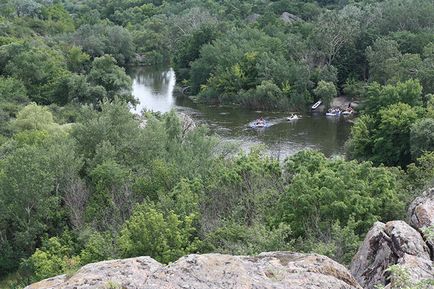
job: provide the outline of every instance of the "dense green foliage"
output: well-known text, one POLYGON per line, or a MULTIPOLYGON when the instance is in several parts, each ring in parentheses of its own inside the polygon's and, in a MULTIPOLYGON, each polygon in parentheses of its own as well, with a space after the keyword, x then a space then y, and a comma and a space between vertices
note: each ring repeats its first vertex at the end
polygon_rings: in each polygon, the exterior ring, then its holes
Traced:
POLYGON ((377 81, 381 86, 418 78, 423 90, 422 99, 426 101, 425 95, 434 92, 433 74, 434 52, 432 18, 434 14, 434 5, 431 0, 341 1, 303 1, 299 0, 259 1, 171 1, 105 1, 99 0, 73 1, 3 0, 0 22, 4 28, 0 40, 1 73, 24 82, 29 99, 43 104, 55 103, 63 105, 72 100, 87 103, 117 94, 128 93, 121 88, 127 83, 125 76, 110 65, 153 64, 173 62, 179 84, 189 87, 188 91, 202 101, 217 103, 235 103, 255 109, 283 110, 289 108, 305 109, 306 105, 323 98, 327 106, 335 95, 343 93, 357 99, 364 99, 363 83, 377 81), (117 62, 103 61, 92 61, 110 54, 117 62), (102 70, 111 75, 108 79, 94 79, 102 70))
POLYGON ((377 82, 367 87, 367 97, 363 104, 363 114, 356 122, 352 129, 351 138, 347 144, 349 157, 361 160, 370 160, 377 164, 396 165, 404 167, 414 161, 425 152, 432 150, 434 143, 430 126, 433 119, 433 108, 430 102, 423 107, 422 90, 421 86, 417 81, 409 80, 403 83, 399 82, 395 85, 380 86, 377 82))
POLYGON ((60 125, 54 121, 52 113, 44 107, 30 104, 19 112, 13 124, 14 135, 2 145, 0 201, 5 210, 0 214, 1 236, 1 260, 2 272, 14 271, 21 262, 20 271, 35 280, 71 270, 86 263, 112 258, 149 255, 162 262, 171 262, 185 254, 193 252, 219 252, 243 254, 254 254, 261 251, 293 249, 323 253, 345 263, 350 261, 362 237, 376 220, 385 221, 402 217, 405 213, 405 206, 412 196, 408 191, 422 188, 434 175, 433 165, 428 156, 409 168, 408 175, 398 169, 374 166, 369 162, 348 162, 342 159, 328 160, 320 152, 304 151, 289 158, 282 164, 255 151, 225 159, 229 148, 221 144, 202 127, 184 132, 181 122, 173 112, 162 116, 146 115, 142 120, 135 119, 123 102, 101 102, 99 111, 87 106, 80 110, 77 123, 70 125, 60 125), (146 128, 139 126, 145 120, 146 128))
POLYGON ((434 182, 434 72, 433 1, 427 0, 345 1, 253 0, 204 1, 144 0, 127 1, 79 0, 40 1, 33 0, 0 0, 0 280, 12 273, 17 282, 12 287, 73 270, 87 263, 114 258, 148 255, 162 262, 172 262, 184 254, 213 252, 249 254, 275 250, 316 251, 348 264, 362 238, 374 221, 386 221, 402 217, 408 202, 421 190, 434 182), (161 64, 172 61, 179 83, 203 102, 236 104, 256 109, 282 110, 289 108, 303 108, 321 98, 328 107, 335 96, 344 94, 360 102, 360 116, 356 119, 347 148, 347 158, 328 159, 317 151, 303 151, 282 162, 261 154, 259 149, 241 153, 212 135, 206 127, 187 128, 176 113, 132 115, 127 104, 132 104, 131 83, 125 68, 129 64, 161 64))

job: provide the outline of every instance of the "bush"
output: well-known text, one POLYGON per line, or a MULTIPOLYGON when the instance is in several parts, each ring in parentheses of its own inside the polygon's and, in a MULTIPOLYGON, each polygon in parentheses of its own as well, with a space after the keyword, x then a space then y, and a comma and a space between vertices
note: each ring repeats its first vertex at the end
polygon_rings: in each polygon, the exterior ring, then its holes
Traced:
POLYGON ((74 247, 70 240, 64 238, 53 237, 44 241, 42 247, 37 249, 29 259, 22 266, 28 265, 33 271, 34 281, 36 281, 62 274, 75 269, 80 265, 80 258, 74 255, 74 247))
POLYGON ((268 228, 262 224, 256 224, 250 227, 245 225, 234 223, 236 222, 228 222, 208 234, 205 239, 203 247, 208 251, 213 252, 218 252, 227 254, 242 255, 255 255, 262 252, 277 251, 284 251, 292 249, 292 244, 288 241, 291 233, 290 227, 286 224, 280 224, 275 228, 268 228))
POLYGON ((285 168, 289 182, 286 191, 281 197, 277 206, 275 218, 277 222, 285 222, 291 226, 295 237, 306 237, 313 229, 314 233, 326 232, 337 220, 343 228, 355 220, 354 232, 359 235, 366 233, 375 221, 387 221, 401 218, 405 211, 404 195, 400 188, 400 175, 398 171, 382 167, 373 167, 371 162, 358 163, 354 161, 347 162, 342 159, 328 160, 323 154, 313 151, 303 151, 287 159, 285 168))
POLYGON ((337 96, 337 91, 335 85, 331 82, 327 82, 322 80, 318 83, 317 87, 314 90, 315 95, 320 99, 321 99, 326 107, 327 109, 331 105, 333 98, 337 96))
POLYGON ((136 207, 130 219, 126 221, 120 233, 118 243, 123 257, 145 256, 149 256, 160 262, 166 263, 173 262, 183 255, 194 252, 198 249, 200 242, 196 235, 196 228, 192 227, 193 222, 196 217, 193 213, 183 218, 172 212, 170 212, 165 215, 149 204, 143 204, 136 207))

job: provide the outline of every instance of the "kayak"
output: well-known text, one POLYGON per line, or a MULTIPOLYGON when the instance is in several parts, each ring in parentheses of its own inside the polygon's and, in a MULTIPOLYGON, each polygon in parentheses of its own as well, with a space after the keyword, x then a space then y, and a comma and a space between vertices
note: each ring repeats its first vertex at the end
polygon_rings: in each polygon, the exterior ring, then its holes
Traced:
POLYGON ((311 109, 314 110, 318 108, 322 103, 322 101, 321 100, 317 101, 314 105, 312 105, 311 109))
POLYGON ((254 123, 253 121, 250 125, 251 128, 265 128, 269 126, 269 124, 265 121, 260 122, 256 121, 254 123))
POLYGON ((297 120, 301 118, 301 117, 297 115, 293 115, 288 117, 287 118, 288 121, 297 120))

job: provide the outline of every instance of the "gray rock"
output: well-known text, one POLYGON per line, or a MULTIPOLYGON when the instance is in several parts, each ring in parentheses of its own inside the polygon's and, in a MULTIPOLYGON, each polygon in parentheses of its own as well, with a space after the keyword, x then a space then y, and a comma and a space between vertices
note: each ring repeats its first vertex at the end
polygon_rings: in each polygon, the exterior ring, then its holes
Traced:
POLYGON ((399 258, 404 256, 404 254, 412 255, 418 257, 430 260, 430 251, 420 233, 416 230, 403 221, 393 221, 386 223, 384 231, 391 239, 390 245, 393 251, 399 258))
POLYGON ((377 221, 367 234, 361 246, 356 254, 353 258, 350 268, 351 273, 364 288, 372 288, 377 284, 385 284, 385 279, 383 273, 389 266, 391 264, 395 264, 397 260, 392 251, 389 245, 390 237, 385 234, 385 224, 377 221))
POLYGON ((399 264, 409 272, 414 284, 415 283, 420 280, 430 279, 434 279, 433 263, 431 260, 414 256, 412 255, 406 254, 398 260, 398 264, 399 264))
POLYGON ((416 198, 411 204, 409 208, 408 212, 410 223, 410 225, 418 229, 434 225, 434 188, 431 188, 423 193, 420 197, 416 198))
POLYGON ((178 113, 178 115, 181 121, 182 125, 182 134, 183 136, 187 133, 195 129, 196 128, 196 124, 194 120, 188 114, 184 113, 180 112, 182 113, 178 113))
MULTIPOLYGON (((409 207, 408 214, 410 225, 419 230, 423 234, 423 229, 434 226, 434 187, 426 191, 419 197, 414 200, 409 207)), ((424 236, 426 240, 427 244, 430 249, 431 253, 431 260, 434 260, 434 241, 424 236)))
POLYGON ((280 17, 281 20, 286 23, 291 23, 302 20, 301 19, 301 18, 295 15, 288 12, 283 12, 281 16, 280 17))
POLYGON ((86 265, 70 277, 62 275, 44 280, 26 287, 26 289, 49 289, 62 288, 66 289, 103 288, 128 288, 126 289, 147 288, 142 286, 149 276, 158 269, 164 266, 150 257, 140 257, 127 259, 105 261, 86 265))
POLYGON ((251 23, 255 23, 261 16, 262 15, 258 14, 255 13, 250 15, 246 18, 247 22, 251 23))
POLYGON ((398 264, 407 269, 413 282, 417 282, 424 279, 429 279, 433 278, 434 274, 430 257, 430 250, 419 232, 403 221, 392 221, 385 224, 379 222, 375 223, 365 238, 363 243, 354 257, 351 264, 350 271, 356 279, 364 288, 373 289, 377 285, 386 285, 388 282, 385 270, 392 265, 398 264))
POLYGON ((225 289, 246 288, 303 289, 362 289, 345 267, 324 256, 313 254, 304 254, 284 252, 261 253, 257 256, 234 256, 217 254, 191 255, 182 258, 166 267, 148 257, 142 257, 123 260, 109 261, 86 265, 69 279, 63 275, 53 279, 49 279, 30 285, 25 289, 48 288, 76 289, 101 288, 116 288, 135 289, 139 288, 154 289, 193 289, 218 288, 225 289))

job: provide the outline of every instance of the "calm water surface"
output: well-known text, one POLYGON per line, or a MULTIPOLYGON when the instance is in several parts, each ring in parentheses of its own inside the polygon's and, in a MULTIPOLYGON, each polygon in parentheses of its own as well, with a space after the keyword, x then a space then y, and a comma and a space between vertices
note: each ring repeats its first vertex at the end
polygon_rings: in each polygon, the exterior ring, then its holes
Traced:
POLYGON ((223 140, 236 142, 240 147, 246 150, 256 145, 265 145, 267 152, 276 157, 284 157, 306 148, 318 149, 328 156, 342 154, 344 150, 343 146, 348 137, 351 124, 349 119, 342 117, 338 118, 325 116, 321 114, 305 114, 302 119, 290 122, 286 121, 287 113, 256 112, 232 107, 219 107, 193 103, 188 100, 178 100, 173 95, 173 91, 176 80, 174 71, 169 68, 157 68, 141 67, 129 70, 130 76, 134 79, 133 88, 133 94, 140 102, 132 112, 139 113, 144 109, 163 112, 174 109, 188 114, 198 122, 207 124, 213 132, 221 136, 223 140), (262 115, 269 122, 270 127, 263 129, 251 129, 248 124, 262 115))

